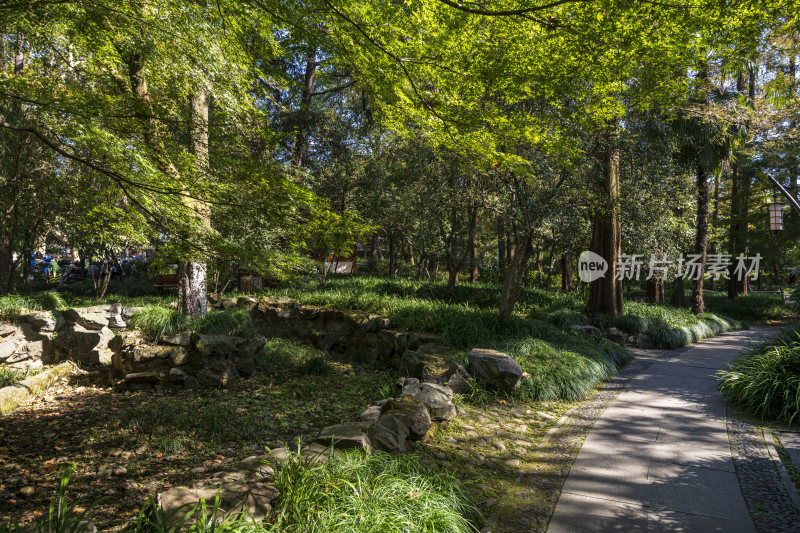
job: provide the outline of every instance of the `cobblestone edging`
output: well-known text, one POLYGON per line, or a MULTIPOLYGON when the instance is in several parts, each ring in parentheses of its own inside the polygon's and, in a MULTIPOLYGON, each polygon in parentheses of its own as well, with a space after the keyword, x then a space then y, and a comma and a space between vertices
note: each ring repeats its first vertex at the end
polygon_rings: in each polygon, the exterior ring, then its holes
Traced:
POLYGON ((545 532, 555 508, 563 485, 588 433, 605 410, 633 378, 645 370, 655 361, 674 357, 690 348, 684 347, 679 349, 666 351, 654 356, 636 357, 592 396, 566 413, 556 426, 543 439, 536 449, 536 460, 532 470, 522 472, 516 491, 508 496, 484 529, 493 533, 530 532, 545 532))
POLYGON ((760 533, 768 533, 782 531, 796 531, 800 520, 800 512, 794 503, 768 450, 761 427, 738 419, 729 412, 727 426, 733 461, 742 493, 755 528, 760 533))

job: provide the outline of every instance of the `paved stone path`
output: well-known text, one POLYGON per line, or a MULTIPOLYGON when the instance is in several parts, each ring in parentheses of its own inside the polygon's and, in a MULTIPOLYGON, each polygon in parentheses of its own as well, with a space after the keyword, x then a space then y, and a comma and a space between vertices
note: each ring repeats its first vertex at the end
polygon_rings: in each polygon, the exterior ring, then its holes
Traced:
POLYGON ((703 341, 678 354, 655 360, 633 379, 597 421, 585 441, 568 475, 549 525, 548 532, 611 531, 637 532, 641 531, 756 532, 740 487, 728 440, 726 402, 718 391, 713 373, 724 367, 748 344, 761 341, 777 333, 778 328, 759 328, 730 333, 703 341))

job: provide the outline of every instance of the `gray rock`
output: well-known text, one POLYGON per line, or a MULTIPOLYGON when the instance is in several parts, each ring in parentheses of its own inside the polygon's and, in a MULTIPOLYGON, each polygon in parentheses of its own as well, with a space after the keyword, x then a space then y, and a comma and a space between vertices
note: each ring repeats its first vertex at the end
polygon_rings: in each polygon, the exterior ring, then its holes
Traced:
POLYGON ((108 319, 108 327, 115 329, 123 329, 127 327, 126 323, 119 314, 111 314, 108 319))
POLYGON ((372 405, 365 410, 359 417, 361 421, 368 422, 375 421, 380 418, 381 410, 381 406, 377 405, 372 405))
POLYGON ((0 338, 8 337, 16 332, 16 327, 12 324, 0 322, 0 338))
POLYGON ((651 337, 646 333, 641 332, 634 335, 634 339, 633 344, 637 347, 644 349, 650 349, 655 347, 655 343, 651 337))
POLYGON ((606 332, 605 337, 613 342, 620 344, 625 344, 627 339, 627 334, 619 328, 615 327, 610 327, 606 332))
POLYGON ((61 314, 66 323, 70 323, 77 324, 88 330, 101 330, 109 325, 107 309, 103 306, 95 306, 93 307, 68 309, 61 314))
POLYGON ((415 378, 399 378, 395 383, 394 391, 396 396, 401 396, 406 388, 416 386, 420 383, 419 379, 415 378))
POLYGON ((127 308, 124 308, 121 314, 123 318, 123 319, 128 320, 135 314, 142 310, 144 308, 140 307, 131 307, 127 308))
POLYGON ((344 423, 330 426, 323 428, 319 435, 314 442, 324 446, 331 446, 342 449, 360 448, 370 452, 371 444, 368 436, 361 428, 351 423, 344 423))
POLYGON ((160 378, 156 373, 152 372, 139 372, 137 373, 131 373, 126 375, 125 378, 126 383, 135 384, 139 383, 148 384, 156 384, 160 382, 160 378))
POLYGON ((238 302, 236 298, 227 298, 221 300, 221 304, 223 308, 224 309, 228 309, 237 306, 238 302))
POLYGON ((196 375, 200 385, 211 388, 223 388, 230 382, 234 380, 238 377, 238 373, 234 364, 232 361, 222 360, 208 365, 196 375))
POLYGON ((121 315, 124 311, 124 309, 121 303, 115 303, 110 305, 107 311, 109 314, 114 315, 121 315))
POLYGON ((202 356, 206 358, 216 356, 227 357, 233 354, 236 350, 236 338, 222 335, 197 335, 194 345, 197 352, 202 356))
POLYGON ((0 342, 0 362, 4 362, 8 359, 17 351, 18 347, 22 344, 22 340, 16 337, 10 337, 0 342))
POLYGON ((20 315, 19 320, 20 322, 29 324, 35 330, 41 332, 54 332, 56 328, 56 321, 49 311, 40 311, 36 312, 32 312, 20 315))
POLYGON ((179 510, 194 507, 202 500, 207 502, 209 517, 218 493, 220 498, 220 508, 225 511, 217 514, 218 523, 229 516, 234 516, 244 512, 249 519, 257 522, 262 520, 268 516, 272 508, 272 503, 279 495, 279 491, 274 486, 263 483, 242 484, 228 483, 218 487, 210 487, 190 489, 186 487, 176 487, 158 495, 158 503, 174 525, 179 522, 186 515, 179 510))
POLYGON ((454 393, 461 394, 468 394, 472 392, 473 387, 471 383, 472 377, 461 364, 452 363, 451 364, 447 371, 443 376, 443 381, 454 393))
POLYGON ((388 414, 383 416, 374 424, 370 427, 370 440, 375 448, 391 453, 401 453, 405 451, 406 447, 406 441, 410 435, 410 431, 403 418, 395 414, 388 414))
POLYGON ((393 398, 388 400, 382 407, 381 412, 382 415, 393 414, 399 416, 409 430, 411 439, 419 439, 424 437, 433 425, 426 404, 412 396, 404 396, 397 399, 393 398))
POLYGON ((96 329, 87 329, 75 322, 61 329, 54 340, 55 347, 63 358, 69 358, 90 365, 111 365, 114 353, 110 345, 117 335, 107 327, 96 329))
POLYGON ((422 383, 412 387, 407 387, 403 392, 404 395, 411 396, 423 402, 427 408, 431 419, 435 421, 449 421, 455 418, 456 414, 456 410, 452 400, 453 394, 452 390, 441 385, 429 383, 422 383))
POLYGON ((594 326, 590 325, 570 325, 569 328, 570 330, 582 333, 586 335, 600 337, 603 335, 600 329, 594 326))
POLYGON ((493 350, 475 348, 469 354, 469 360, 471 371, 477 380, 506 392, 510 392, 518 387, 523 374, 523 370, 517 362, 506 354, 493 350))
POLYGON ((191 333, 185 332, 180 334, 162 336, 160 341, 165 344, 179 346, 187 346, 191 345, 192 339, 191 333))
POLYGON ((237 306, 248 310, 252 310, 257 305, 258 301, 254 298, 250 296, 242 296, 237 299, 237 306))

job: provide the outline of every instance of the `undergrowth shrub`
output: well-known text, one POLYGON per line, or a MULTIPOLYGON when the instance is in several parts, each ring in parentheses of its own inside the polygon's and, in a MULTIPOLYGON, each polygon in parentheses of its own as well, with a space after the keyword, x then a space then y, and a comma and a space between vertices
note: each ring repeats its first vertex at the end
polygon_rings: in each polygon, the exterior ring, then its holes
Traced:
POLYGON ((149 339, 156 341, 166 335, 174 335, 183 331, 187 331, 191 324, 191 317, 183 315, 175 309, 157 305, 148 305, 133 315, 128 323, 130 327, 141 330, 149 339))
POLYGON ((782 332, 777 339, 763 344, 749 350, 736 359, 729 369, 717 373, 721 391, 739 406, 762 419, 772 419, 794 424, 800 419, 800 324, 796 324, 782 332))
POLYGON ((214 335, 228 335, 244 337, 252 336, 253 332, 253 321, 251 313, 245 309, 234 307, 229 309, 217 311, 211 311, 194 319, 191 326, 192 330, 196 333, 214 335))
POLYGON ((265 345, 256 358, 256 363, 263 372, 269 374, 275 374, 285 372, 295 372, 313 359, 321 357, 325 353, 295 341, 278 338, 271 338, 266 340, 265 345))
MULTIPOLYGON (((261 524, 255 524, 243 513, 223 517, 219 496, 212 502, 201 501, 194 505, 190 504, 166 513, 153 498, 147 500, 136 517, 123 524, 124 530, 134 533, 175 533, 189 531, 196 533, 256 533, 405 533, 411 531, 425 533, 477 533, 474 523, 481 518, 463 485, 450 472, 438 472, 426 464, 419 453, 396 456, 380 452, 369 455, 361 451, 342 451, 335 454, 324 464, 303 460, 297 453, 290 453, 288 459, 278 468, 273 482, 281 494, 273 503, 272 513, 261 524)), ((33 530, 51 533, 85 533, 94 529, 88 518, 101 500, 83 507, 67 500, 66 494, 71 472, 66 471, 46 514, 33 530)), ((30 530, 30 526, 0 522, 0 533, 19 533, 30 530)), ((103 505, 108 507, 108 498, 103 498, 103 505)))
POLYGON ((16 384, 27 377, 28 372, 20 370, 13 369, 2 365, 0 365, 0 388, 16 384))

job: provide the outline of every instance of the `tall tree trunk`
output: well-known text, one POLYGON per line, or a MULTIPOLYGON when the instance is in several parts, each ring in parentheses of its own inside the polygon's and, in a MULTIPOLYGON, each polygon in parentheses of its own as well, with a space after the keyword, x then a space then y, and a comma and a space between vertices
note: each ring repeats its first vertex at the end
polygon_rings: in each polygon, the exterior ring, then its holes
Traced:
POLYGON ((692 307, 692 312, 697 315, 705 313, 705 308, 703 294, 703 286, 708 243, 708 229, 709 195, 710 191, 709 176, 702 164, 698 164, 697 173, 697 185, 698 189, 697 204, 695 251, 695 254, 700 255, 700 266, 698 279, 694 280, 692 307))
POLYGON ((599 155, 602 167, 602 177, 598 184, 600 195, 600 204, 593 218, 593 227, 592 250, 607 261, 608 269, 605 276, 591 283, 588 306, 590 314, 603 313, 613 316, 621 314, 623 310, 621 304, 620 281, 616 279, 618 258, 620 242, 618 212, 620 170, 619 165, 619 128, 616 118, 607 132, 599 155))
POLYGON ((682 308, 686 308, 685 295, 685 285, 684 278, 681 276, 675 278, 672 291, 670 298, 670 305, 674 307, 682 308))
POLYGON ((739 176, 739 163, 735 162, 732 167, 731 178, 730 222, 728 244, 728 251, 732 258, 732 262, 729 268, 727 284, 727 298, 732 300, 736 298, 738 291, 738 283, 734 274, 735 266, 735 259, 737 255, 738 247, 738 235, 741 227, 739 218, 740 214, 739 203, 740 205, 739 176))
POLYGON ((470 257, 470 267, 471 273, 470 278, 470 282, 473 283, 477 282, 479 274, 478 261, 477 232, 477 206, 472 206, 468 239, 468 245, 470 257))
MULTIPOLYGON (((197 316, 207 313, 207 267, 205 262, 195 258, 178 262, 179 285, 178 296, 178 308, 181 313, 192 316, 197 316)), ((209 117, 210 95, 200 90, 190 100, 190 105, 192 117, 190 147, 194 155, 197 174, 205 176, 209 170, 209 132, 208 123, 209 117)), ((207 204, 199 200, 187 200, 190 208, 193 212, 201 234, 206 232, 210 224, 210 209, 207 204)))
POLYGON ((573 271, 572 256, 570 251, 566 251, 563 255, 561 259, 562 291, 567 292, 571 292, 573 289, 573 271))
POLYGON ((389 276, 392 277, 394 276, 395 268, 395 254, 394 237, 392 233, 389 233, 388 237, 389 241, 389 276))
POLYGON ((298 167, 302 166, 303 156, 307 145, 310 107, 313 94, 315 75, 317 66, 316 57, 316 47, 312 46, 308 52, 304 76, 303 87, 300 108, 300 122, 296 133, 292 159, 294 165, 298 167))
MULTIPOLYGON (((719 198, 721 173, 714 175, 713 209, 711 218, 712 222, 712 227, 716 230, 718 225, 719 211, 719 198)), ((717 283, 716 276, 712 276, 709 281, 709 288, 712 292, 716 292, 717 288, 717 283)), ((709 244, 709 252, 712 254, 717 254, 717 246, 716 239, 709 244)), ((725 167, 727 163, 723 162, 723 170, 725 167)))
POLYGON ((505 323, 510 322, 514 307, 519 295, 526 268, 532 252, 532 231, 524 235, 519 235, 517 231, 513 231, 514 235, 514 246, 509 248, 509 256, 507 262, 507 267, 503 275, 503 284, 501 290, 501 295, 499 309, 499 317, 505 323))
POLYGON ((498 271, 499 281, 503 282, 503 272, 505 271, 506 261, 506 234, 504 222, 502 216, 498 214, 497 221, 498 256, 498 271))

